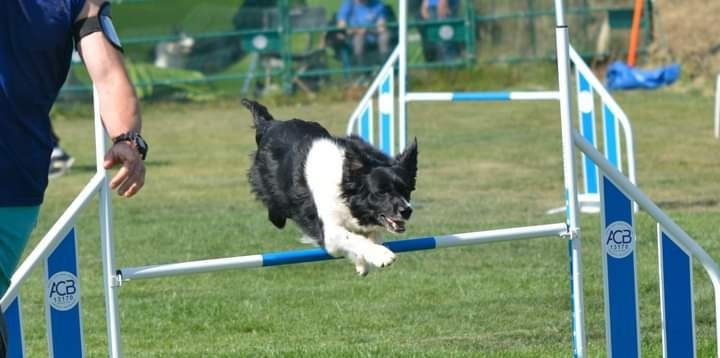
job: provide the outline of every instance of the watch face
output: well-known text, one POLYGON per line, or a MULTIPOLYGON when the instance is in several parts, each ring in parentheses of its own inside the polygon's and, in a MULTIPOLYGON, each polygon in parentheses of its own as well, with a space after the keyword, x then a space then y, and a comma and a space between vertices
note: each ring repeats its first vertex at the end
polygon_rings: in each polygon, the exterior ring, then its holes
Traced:
POLYGON ((145 140, 138 134, 136 134, 135 138, 135 142, 143 160, 145 160, 147 154, 148 148, 148 146, 145 140))

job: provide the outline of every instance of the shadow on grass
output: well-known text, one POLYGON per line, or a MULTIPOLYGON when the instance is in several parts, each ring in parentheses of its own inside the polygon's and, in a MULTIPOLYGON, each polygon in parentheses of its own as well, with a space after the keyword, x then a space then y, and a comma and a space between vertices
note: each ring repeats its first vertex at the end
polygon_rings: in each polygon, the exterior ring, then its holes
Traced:
POLYGON ((665 201, 661 201, 657 203, 658 206, 666 210, 671 209, 694 208, 705 208, 718 206, 720 203, 720 201, 713 199, 701 199, 697 200, 683 200, 665 201))
MULTIPOLYGON (((144 162, 147 167, 163 167, 170 166, 173 162, 166 160, 152 160, 144 162)), ((84 165, 76 165, 72 166, 72 170, 76 172, 96 172, 96 165, 82 164, 84 165)))

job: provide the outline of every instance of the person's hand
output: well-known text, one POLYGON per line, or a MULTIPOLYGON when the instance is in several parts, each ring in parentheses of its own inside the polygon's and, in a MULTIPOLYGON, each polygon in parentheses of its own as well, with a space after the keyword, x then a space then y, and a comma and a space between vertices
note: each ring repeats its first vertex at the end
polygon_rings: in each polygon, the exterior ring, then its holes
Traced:
POLYGON ((386 29, 386 25, 384 20, 379 20, 376 25, 377 27, 377 31, 380 33, 384 32, 386 29))
POLYGON ((143 187, 145 179, 145 168, 144 163, 138 151, 130 142, 124 141, 115 144, 109 149, 104 158, 104 165, 105 169, 109 169, 121 162, 122 166, 110 181, 110 188, 117 191, 119 195, 128 198, 134 196, 143 187))

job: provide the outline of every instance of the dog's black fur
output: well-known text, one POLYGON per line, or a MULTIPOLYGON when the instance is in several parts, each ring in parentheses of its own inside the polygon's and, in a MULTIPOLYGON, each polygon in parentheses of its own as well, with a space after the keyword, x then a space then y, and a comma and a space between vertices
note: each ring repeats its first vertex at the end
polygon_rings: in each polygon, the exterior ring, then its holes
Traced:
POLYGON ((322 247, 325 243, 326 225, 341 225, 347 231, 372 239, 376 238, 383 227, 392 232, 401 233, 405 231, 405 221, 411 216, 410 195, 415 188, 417 167, 417 143, 416 139, 403 153, 392 159, 356 136, 334 137, 318 123, 295 119, 284 121, 275 120, 264 105, 243 98, 242 104, 252 112, 255 131, 255 138, 258 148, 253 154, 253 163, 248 175, 252 190, 268 209, 268 218, 277 228, 283 228, 288 218, 294 220, 304 233, 322 247), (319 216, 313 194, 309 187, 305 164, 314 143, 323 139, 329 140, 344 150, 340 188, 341 196, 336 199, 348 208, 357 225, 350 225, 326 221, 335 219, 319 216))

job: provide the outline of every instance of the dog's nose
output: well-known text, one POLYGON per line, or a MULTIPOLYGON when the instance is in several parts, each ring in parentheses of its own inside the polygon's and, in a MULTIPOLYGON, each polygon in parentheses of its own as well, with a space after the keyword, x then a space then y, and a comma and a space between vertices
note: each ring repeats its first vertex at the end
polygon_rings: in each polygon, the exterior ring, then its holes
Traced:
POLYGON ((401 208, 400 215, 401 215, 403 219, 409 219, 413 211, 411 207, 406 207, 402 209, 401 208))

